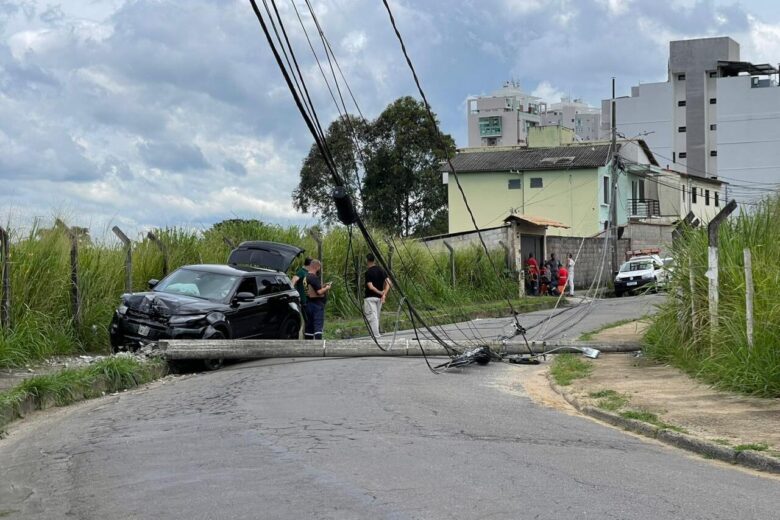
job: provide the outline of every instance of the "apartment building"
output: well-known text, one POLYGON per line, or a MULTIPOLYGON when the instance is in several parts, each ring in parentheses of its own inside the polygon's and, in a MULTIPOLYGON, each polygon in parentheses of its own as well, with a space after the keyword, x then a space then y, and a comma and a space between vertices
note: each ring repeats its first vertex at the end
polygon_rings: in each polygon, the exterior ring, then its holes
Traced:
MULTIPOLYGON (((630 96, 615 99, 617 131, 628 139, 640 137, 646 141, 661 165, 693 176, 714 178, 722 175, 732 182, 780 182, 780 89, 775 75, 779 72, 774 66, 741 61, 739 43, 728 37, 670 41, 667 82, 641 84, 632 88, 630 96)), ((611 99, 602 101, 602 132, 608 132, 611 118, 611 99)))

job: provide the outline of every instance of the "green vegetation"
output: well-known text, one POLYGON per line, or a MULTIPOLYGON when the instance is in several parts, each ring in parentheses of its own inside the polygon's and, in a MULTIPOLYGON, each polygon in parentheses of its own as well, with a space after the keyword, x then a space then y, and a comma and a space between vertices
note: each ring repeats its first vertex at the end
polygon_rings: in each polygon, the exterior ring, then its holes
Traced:
POLYGON ((563 386, 571 384, 573 380, 586 377, 591 374, 592 368, 591 364, 580 357, 570 353, 555 355, 550 369, 550 373, 557 384, 563 386))
MULTIPOLYGON (((455 141, 447 134, 441 134, 441 141, 432 127, 424 103, 406 95, 388 105, 374 121, 368 121, 352 115, 334 120, 327 128, 325 139, 333 159, 333 164, 357 203, 362 203, 361 209, 366 223, 402 236, 429 236, 447 232, 447 186, 441 183, 440 161, 455 153, 455 141)), ((332 197, 334 185, 331 173, 317 146, 313 144, 301 167, 299 184, 292 194, 294 207, 302 211, 315 213, 326 223, 336 222, 336 213, 332 197)))
POLYGON ((624 406, 628 403, 629 399, 625 394, 621 394, 613 390, 606 389, 595 392, 591 392, 589 395, 590 397, 598 400, 596 404, 600 408, 609 411, 616 411, 624 406))
POLYGON ((670 297, 655 317, 645 336, 645 350, 648 355, 675 366, 718 387, 754 395, 780 397, 780 330, 780 306, 777 301, 780 290, 780 268, 777 262, 780 255, 780 198, 771 198, 751 211, 730 219, 721 226, 719 244, 719 325, 717 331, 711 334, 708 311, 708 280, 706 276, 708 252, 707 228, 687 229, 679 240, 675 241, 673 252, 676 267, 670 279, 669 290, 670 297), (745 319, 745 283, 743 248, 751 248, 755 292, 754 303, 754 348, 748 346, 745 319), (689 265, 693 270, 694 290, 690 287, 689 265), (692 319, 692 307, 696 313, 692 319))
MULTIPOLYGON (((85 351, 106 353, 108 348, 108 325, 124 288, 124 250, 117 241, 92 239, 85 233, 81 235, 79 246, 79 283, 82 305, 82 322, 77 325, 73 319, 70 300, 70 243, 63 227, 45 228, 36 225, 24 235, 11 229, 11 315, 14 327, 10 330, 0 329, 0 367, 19 366, 55 355, 80 353, 85 351)), ((393 269, 403 284, 409 298, 425 318, 433 321, 442 319, 442 313, 464 316, 479 311, 479 306, 492 302, 496 311, 505 310, 507 305, 497 302, 506 294, 517 294, 516 281, 507 273, 496 276, 482 251, 477 246, 456 253, 457 286, 453 288, 449 280, 448 257, 445 252, 432 253, 421 243, 411 240, 402 241, 376 232, 377 243, 382 244, 384 254, 389 257, 386 239, 396 248, 392 258, 393 269)), ((225 263, 230 250, 224 239, 237 243, 247 240, 268 240, 294 244, 306 249, 308 255, 317 256, 317 246, 308 229, 293 226, 282 227, 251 220, 232 220, 219 223, 204 231, 171 228, 154 230, 168 251, 170 271, 186 264, 209 263, 225 263)), ((337 281, 330 295, 327 312, 326 330, 331 334, 337 327, 332 325, 340 319, 361 327, 359 307, 362 303, 362 291, 357 286, 356 272, 362 277, 366 247, 359 236, 352 241, 353 254, 349 254, 349 236, 345 228, 339 227, 323 234, 324 279, 337 281)), ((163 277, 163 256, 155 243, 145 238, 133 244, 133 290, 145 290, 148 279, 163 277)), ((393 330, 395 312, 398 307, 398 291, 392 291, 386 305, 385 330, 393 330)), ((496 265, 503 265, 504 251, 495 251, 492 255, 496 265)), ((529 297, 528 302, 543 304, 543 300, 529 297)))
POLYGON ((580 335, 579 340, 582 341, 589 341, 593 340, 595 336, 604 331, 610 329, 624 325, 630 323, 637 321, 641 321, 645 320, 649 316, 645 316, 638 318, 631 318, 620 320, 610 323, 591 331, 586 332, 580 335))
POLYGON ((770 447, 765 443, 750 443, 746 444, 741 444, 733 447, 734 450, 738 452, 750 450, 755 451, 767 451, 770 447))
POLYGON ((620 416, 627 419, 632 419, 651 424, 659 428, 669 430, 676 431, 682 433, 688 433, 685 429, 672 425, 661 420, 656 414, 642 410, 628 410, 619 413, 620 416))
POLYGON ((129 357, 112 357, 103 359, 87 367, 75 369, 67 369, 48 375, 35 376, 25 380, 10 390, 0 393, 0 406, 17 406, 30 396, 35 397, 41 403, 47 403, 62 406, 84 398, 98 397, 103 392, 111 393, 146 383, 163 373, 162 362, 141 362, 129 357))

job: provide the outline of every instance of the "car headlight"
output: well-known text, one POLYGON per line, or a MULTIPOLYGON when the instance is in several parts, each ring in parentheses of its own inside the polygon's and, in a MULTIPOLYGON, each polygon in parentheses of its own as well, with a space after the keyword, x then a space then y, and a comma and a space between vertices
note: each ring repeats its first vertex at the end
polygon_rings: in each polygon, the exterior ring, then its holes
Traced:
POLYGON ((186 326, 193 325, 205 319, 207 314, 199 314, 197 315, 190 315, 172 316, 169 320, 169 325, 174 326, 186 326))
POLYGON ((122 304, 117 308, 116 313, 122 316, 123 316, 127 313, 128 309, 128 308, 126 305, 122 304))

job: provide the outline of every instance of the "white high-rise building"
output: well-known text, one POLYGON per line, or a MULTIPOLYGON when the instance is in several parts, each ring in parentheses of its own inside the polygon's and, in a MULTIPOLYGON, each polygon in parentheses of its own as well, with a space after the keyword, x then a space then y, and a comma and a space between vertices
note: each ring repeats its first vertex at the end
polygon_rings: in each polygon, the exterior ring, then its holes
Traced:
POLYGON ((528 128, 539 125, 541 112, 546 108, 540 98, 526 94, 522 91, 518 83, 511 81, 504 84, 503 88, 499 89, 489 96, 482 96, 469 99, 467 103, 468 107, 468 147, 497 146, 527 146, 528 128))
MULTIPOLYGON (((741 61, 739 43, 727 37, 671 41, 667 82, 641 84, 632 88, 631 97, 616 98, 617 131, 628 139, 640 137, 646 141, 661 165, 701 177, 722 177, 732 184, 741 182, 780 182, 780 89, 776 80, 777 68, 766 64, 759 65, 741 61)), ((603 100, 602 105, 602 131, 608 133, 611 119, 611 100, 603 100)))
POLYGON ((579 99, 568 97, 563 97, 559 103, 550 104, 542 115, 541 120, 541 125, 558 125, 572 129, 577 137, 579 141, 595 141, 601 139, 601 113, 600 109, 590 106, 579 99))

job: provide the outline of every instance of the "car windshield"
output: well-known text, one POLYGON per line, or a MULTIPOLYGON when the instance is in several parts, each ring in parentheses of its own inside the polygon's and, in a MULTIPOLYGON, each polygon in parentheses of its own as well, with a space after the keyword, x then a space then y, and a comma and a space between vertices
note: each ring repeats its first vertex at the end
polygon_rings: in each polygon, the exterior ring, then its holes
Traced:
POLYGON ((623 264, 620 269, 620 272, 627 272, 636 271, 649 270, 653 268, 652 262, 648 260, 642 261, 632 262, 630 261, 623 264))
POLYGON ((225 300, 229 295, 238 277, 222 274, 185 269, 179 269, 164 279, 154 288, 155 292, 178 294, 211 300, 225 300))

